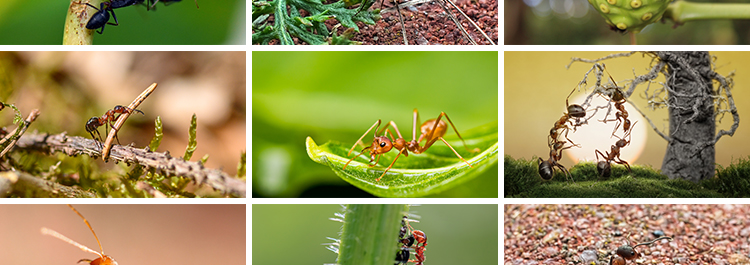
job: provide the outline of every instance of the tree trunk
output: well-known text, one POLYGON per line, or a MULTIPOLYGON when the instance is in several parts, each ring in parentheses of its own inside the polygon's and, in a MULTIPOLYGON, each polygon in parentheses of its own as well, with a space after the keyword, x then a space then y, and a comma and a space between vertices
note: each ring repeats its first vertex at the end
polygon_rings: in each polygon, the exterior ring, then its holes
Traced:
POLYGON ((709 73, 712 73, 710 55, 706 52, 691 51, 689 52, 658 52, 660 59, 668 64, 667 71, 667 85, 669 86, 668 101, 670 137, 661 169, 663 174, 667 175, 670 179, 680 178, 696 182, 713 176, 715 167, 715 151, 714 140, 716 129, 713 98, 714 93, 712 80, 709 73))

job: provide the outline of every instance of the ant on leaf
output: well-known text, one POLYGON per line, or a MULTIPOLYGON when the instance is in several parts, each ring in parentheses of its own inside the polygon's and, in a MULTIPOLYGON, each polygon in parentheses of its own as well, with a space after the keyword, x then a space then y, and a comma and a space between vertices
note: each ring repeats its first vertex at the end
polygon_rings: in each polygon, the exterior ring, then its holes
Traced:
POLYGON ((421 154, 429 148, 438 140, 442 141, 463 161, 468 165, 473 168, 443 137, 447 131, 448 127, 446 122, 442 120, 443 115, 450 124, 463 143, 467 151, 474 153, 481 151, 477 148, 471 150, 467 147, 465 142, 458 132, 455 126, 445 112, 441 112, 436 119, 431 119, 423 123, 420 127, 421 134, 418 139, 416 136, 416 131, 419 120, 418 110, 415 108, 413 112, 413 121, 412 140, 408 142, 403 138, 394 121, 390 121, 382 129, 378 130, 381 123, 380 119, 373 124, 355 143, 347 154, 348 157, 360 141, 375 127, 375 134, 371 145, 363 148, 359 154, 353 157, 344 165, 343 170, 353 160, 363 154, 368 150, 371 158, 369 163, 376 162, 369 167, 374 167, 378 162, 380 157, 394 148, 399 152, 392 162, 376 180, 379 181, 394 164, 401 154, 408 156, 410 152, 417 154, 421 154), (388 126, 392 126, 399 138, 394 137, 388 126), (425 140, 424 146, 419 145, 425 140), (386 131, 390 137, 385 136, 386 131), (384 136, 377 136, 380 134, 384 136))

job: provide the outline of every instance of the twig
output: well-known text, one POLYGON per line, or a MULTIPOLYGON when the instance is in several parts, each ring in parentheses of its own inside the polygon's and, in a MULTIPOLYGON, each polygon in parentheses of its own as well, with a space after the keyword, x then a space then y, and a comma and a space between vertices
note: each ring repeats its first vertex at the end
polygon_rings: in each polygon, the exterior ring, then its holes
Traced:
MULTIPOLYGON (((65 21, 63 40, 63 45, 91 45, 93 41, 93 36, 94 30, 88 30, 85 26, 90 17, 87 11, 88 6, 80 0, 71 0, 70 3, 65 21)), ((95 6, 97 6, 103 1, 99 0, 86 1, 95 6)))
MULTIPOLYGON (((161 153, 151 152, 147 149, 139 149, 127 146, 114 145, 111 150, 110 156, 113 160, 128 163, 135 163, 154 170, 162 175, 186 177, 199 184, 207 184, 217 190, 239 197, 246 197, 246 183, 242 180, 232 177, 220 170, 206 168, 199 162, 186 161, 180 158, 174 158, 167 152, 161 153)), ((17 144, 18 148, 32 149, 47 152, 61 152, 69 156, 85 155, 96 157, 100 155, 95 140, 77 136, 68 136, 64 133, 54 135, 34 133, 20 138, 17 144)))
POLYGON ((438 3, 443 9, 449 17, 459 29, 464 37, 467 38, 472 45, 477 45, 476 41, 470 36, 466 30, 460 23, 457 18, 453 15, 444 3, 441 0, 437 0, 438 3))
POLYGON ((444 0, 449 3, 466 19, 491 43, 491 45, 496 45, 492 40, 483 30, 456 5, 450 0, 444 0))
MULTIPOLYGON (((119 116, 115 124, 111 129, 109 133, 105 142, 104 148, 102 152, 102 159, 107 162, 113 141, 115 136, 124 123, 133 111, 125 112, 119 116)), ((157 83, 153 83, 153 84, 145 89, 128 107, 131 110, 136 110, 139 105, 156 89, 157 83)))
POLYGON ((6 141, 10 141, 6 147, 0 154, 0 158, 5 156, 5 154, 11 150, 15 145, 17 141, 25 132, 31 123, 36 120, 36 118, 40 115, 40 111, 37 109, 33 109, 30 113, 26 120, 13 131, 0 141, 0 144, 5 144, 6 141))
POLYGON ((0 197, 6 197, 9 195, 15 195, 21 197, 54 198, 92 198, 96 197, 93 193, 75 188, 62 185, 55 182, 36 177, 27 173, 15 171, 0 172, 0 197))

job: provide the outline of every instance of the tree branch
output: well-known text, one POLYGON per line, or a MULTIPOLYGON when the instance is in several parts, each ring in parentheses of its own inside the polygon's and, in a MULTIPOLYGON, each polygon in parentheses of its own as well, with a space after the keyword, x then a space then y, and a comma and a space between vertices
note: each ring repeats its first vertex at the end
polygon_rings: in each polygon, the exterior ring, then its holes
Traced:
MULTIPOLYGON (((161 174, 172 176, 186 177, 198 184, 207 184, 217 190, 239 197, 246 197, 246 184, 243 180, 232 177, 220 170, 205 168, 201 163, 188 161, 172 157, 169 152, 161 153, 151 152, 147 149, 139 149, 128 146, 114 145, 110 153, 110 158, 117 162, 134 163, 152 169, 161 174)), ((30 135, 25 135, 19 139, 16 147, 20 148, 41 151, 50 153, 61 152, 69 156, 87 155, 95 158, 101 156, 95 140, 77 136, 69 136, 64 132, 54 135, 34 133, 30 135)))

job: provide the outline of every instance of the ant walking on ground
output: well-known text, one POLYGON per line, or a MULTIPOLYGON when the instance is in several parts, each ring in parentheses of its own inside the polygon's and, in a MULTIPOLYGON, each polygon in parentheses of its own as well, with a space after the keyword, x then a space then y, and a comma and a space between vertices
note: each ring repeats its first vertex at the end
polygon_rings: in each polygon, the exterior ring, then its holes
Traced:
POLYGON ((420 128, 421 133, 418 140, 416 136, 416 127, 419 122, 419 117, 418 110, 414 108, 413 115, 413 120, 412 141, 408 142, 404 139, 397 127, 395 122, 391 121, 385 125, 382 129, 378 130, 382 120, 375 122, 355 143, 347 154, 348 157, 361 140, 374 128, 376 128, 374 138, 371 145, 362 149, 358 155, 353 157, 344 165, 343 170, 353 160, 363 154, 367 150, 369 150, 371 158, 367 166, 374 167, 378 162, 380 157, 394 148, 399 151, 397 156, 376 181, 379 181, 394 164, 401 154, 408 156, 410 152, 417 154, 421 154, 434 144, 438 139, 442 141, 463 161, 468 165, 473 168, 443 137, 448 129, 445 121, 441 120, 443 116, 450 124, 463 143, 467 151, 474 153, 481 151, 477 148, 471 150, 467 147, 465 142, 458 132, 455 126, 446 113, 441 112, 436 119, 431 119, 422 124, 420 128), (399 138, 394 137, 388 126, 392 126, 399 138), (426 141, 424 146, 420 146, 421 141, 426 141), (390 135, 390 139, 385 135, 385 131, 390 135), (374 161, 374 164, 368 165, 374 161), (377 136, 381 134, 384 136, 377 136))
MULTIPOLYGON (((102 138, 97 128, 103 125, 105 126, 105 133, 108 129, 107 125, 114 127, 114 122, 118 119, 121 114, 127 113, 131 113, 134 111, 143 114, 145 114, 141 111, 136 109, 132 110, 130 108, 118 105, 112 109, 107 111, 103 116, 99 117, 93 117, 89 119, 85 126, 86 130, 90 133, 92 137, 95 141, 98 140, 97 145, 101 147, 102 138), (95 137, 94 132, 97 132, 95 137), (118 113, 117 117, 114 116, 118 113)), ((120 143, 115 132, 115 140, 116 138, 119 145, 120 143)))
POLYGON ((626 265, 626 260, 631 260, 635 259, 641 255, 641 254, 636 251, 635 248, 642 245, 650 245, 660 240, 665 239, 672 240, 672 238, 667 236, 662 236, 651 241, 640 243, 632 247, 628 245, 623 246, 619 247, 616 251, 616 256, 613 256, 610 258, 609 265, 626 265))
POLYGON ((51 229, 44 227, 41 230, 42 234, 52 236, 64 241, 77 247, 86 252, 98 255, 99 258, 92 260, 86 259, 82 259, 77 262, 79 263, 83 261, 87 262, 91 265, 118 265, 118 263, 110 256, 104 254, 103 249, 99 240, 90 224, 81 213, 80 213, 72 206, 69 204, 67 205, 77 214, 81 217, 91 231, 97 241, 101 252, 97 252, 81 244, 76 242, 57 232, 51 229))

